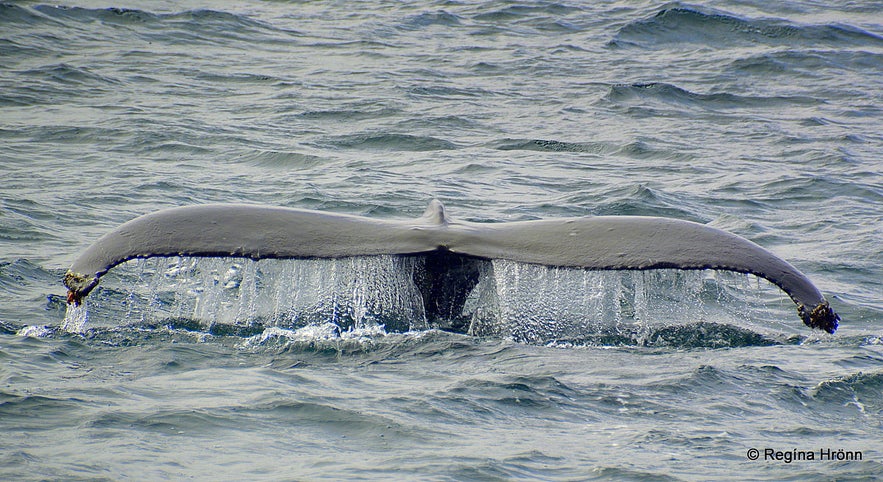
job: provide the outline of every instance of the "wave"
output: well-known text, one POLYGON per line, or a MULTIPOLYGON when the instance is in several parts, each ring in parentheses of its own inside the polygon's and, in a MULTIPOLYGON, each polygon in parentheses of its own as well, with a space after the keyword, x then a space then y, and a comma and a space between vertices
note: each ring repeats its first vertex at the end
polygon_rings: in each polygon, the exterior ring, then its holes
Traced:
POLYGON ((523 412, 542 411, 546 417, 565 417, 572 407, 574 399, 580 398, 582 392, 569 386, 554 376, 528 375, 530 376, 505 376, 495 380, 468 378, 458 382, 447 389, 440 399, 443 404, 460 407, 468 413, 494 417, 519 418, 523 412))
POLYGON ((201 431, 209 432, 226 429, 235 429, 237 421, 233 419, 222 409, 179 409, 169 408, 161 410, 140 412, 120 410, 99 412, 80 420, 81 426, 93 430, 116 430, 136 431, 140 433, 155 433, 169 435, 176 435, 201 431))
MULTIPOLYGON (((419 85, 407 89, 408 94, 420 97, 435 97, 445 99, 480 98, 496 96, 495 92, 479 88, 460 88, 438 85, 419 85)), ((440 76, 432 73, 433 76, 440 76)))
POLYGON ((8 24, 14 26, 20 26, 25 25, 32 26, 45 23, 58 25, 60 23, 50 15, 43 14, 41 11, 46 6, 39 6, 35 8, 30 8, 9 3, 0 3, 0 25, 8 24))
POLYGON ((655 148, 645 142, 639 141, 629 142, 624 144, 600 141, 592 142, 577 142, 548 139, 519 139, 505 138, 486 144, 488 148, 504 151, 529 151, 575 153, 586 153, 605 156, 612 155, 619 155, 635 159, 657 159, 673 161, 682 161, 689 160, 690 156, 676 150, 655 148))
POLYGON ((643 185, 624 186, 609 192, 603 202, 597 202, 593 212, 598 215, 661 216, 688 220, 701 223, 710 221, 702 216, 703 209, 700 205, 696 205, 688 198, 671 194, 643 185))
POLYGON ((570 152, 583 153, 608 154, 616 152, 619 148, 611 143, 601 142, 571 142, 543 139, 503 139, 492 143, 491 142, 490 147, 501 151, 518 150, 549 152, 570 152))
POLYGON ((322 110, 310 110, 287 114, 292 119, 301 119, 321 121, 342 122, 347 122, 351 123, 365 120, 374 121, 378 119, 399 116, 403 112, 399 109, 390 107, 372 108, 361 108, 356 105, 351 108, 332 109, 322 110))
POLYGON ((883 45, 883 37, 852 26, 835 24, 809 25, 796 24, 780 19, 747 19, 727 13, 708 11, 699 8, 675 5, 661 10, 651 17, 633 21, 620 28, 608 45, 612 47, 637 46, 645 48, 671 48, 671 44, 683 44, 694 48, 696 44, 708 46, 727 47, 748 43, 752 44, 791 45, 797 42, 813 47, 823 45, 883 45))
POLYGON ((237 157, 237 161, 257 167, 271 168, 300 169, 306 170, 313 169, 327 162, 325 158, 317 156, 290 151, 266 150, 251 150, 237 157))
MULTIPOLYGON (((50 241, 58 239, 58 228, 56 224, 57 219, 51 214, 53 208, 47 204, 21 199, 15 199, 0 195, 0 202, 4 203, 0 215, 0 241, 19 245, 17 249, 6 248, 4 252, 8 253, 27 249, 21 245, 50 241)), ((18 269, 24 266, 26 270, 36 270, 28 274, 45 273, 41 268, 24 259, 18 259, 11 263, 0 262, 0 267, 18 269)), ((19 186, 6 186, 11 189, 19 186)))
POLYGON ((468 356, 473 350, 495 346, 501 343, 542 346, 559 349, 571 349, 597 347, 612 347, 641 350, 703 350, 802 344, 807 340, 807 336, 762 333, 733 325, 705 322, 655 328, 642 333, 607 330, 578 337, 534 340, 464 335, 431 329, 388 333, 382 326, 343 329, 337 323, 317 322, 294 329, 266 326, 259 322, 244 325, 225 323, 206 324, 203 320, 177 318, 155 323, 137 323, 115 327, 90 327, 73 334, 62 327, 49 325, 19 325, 0 321, 0 334, 26 337, 71 339, 107 347, 143 346, 182 343, 213 343, 251 351, 296 353, 333 356, 373 353, 385 357, 402 357, 416 351, 422 355, 445 352, 450 357, 452 349, 460 350, 460 356, 468 356))
POLYGON ((399 446, 410 445, 418 441, 424 442, 434 436, 430 431, 418 429, 407 423, 403 423, 400 419, 374 413, 367 413, 355 406, 336 403, 332 400, 312 402, 297 401, 289 399, 274 397, 273 400, 244 407, 235 407, 235 413, 259 419, 264 418, 274 418, 296 420, 313 424, 313 430, 320 430, 332 437, 351 437, 355 438, 378 434, 388 440, 385 445, 399 446))
POLYGON ((829 411, 828 415, 834 415, 838 412, 848 415, 857 411, 869 417, 878 417, 883 411, 883 372, 876 371, 868 373, 860 372, 823 381, 810 390, 809 394, 814 401, 824 404, 829 411))
POLYGON ((580 8, 564 4, 556 3, 544 3, 533 4, 521 4, 509 5, 495 10, 483 11, 473 16, 474 20, 485 22, 510 22, 527 19, 542 18, 546 18, 550 16, 561 17, 580 11, 580 8))
POLYGON ((33 7, 2 5, 0 9, 0 25, 8 25, 16 29, 28 24, 31 28, 43 26, 47 28, 76 28, 75 37, 97 34, 106 35, 110 32, 118 32, 127 37, 134 35, 150 41, 171 42, 194 42, 230 39, 249 41, 259 40, 263 43, 283 43, 300 36, 299 32, 277 27, 254 19, 246 15, 206 9, 199 9, 168 13, 154 13, 146 10, 114 7, 106 8, 91 8, 48 5, 37 5, 33 7), (92 25, 91 31, 82 29, 87 25, 92 25))
POLYGON ((159 20, 160 16, 143 10, 113 7, 98 9, 94 9, 79 7, 70 7, 58 5, 38 5, 33 7, 33 11, 38 12, 45 18, 66 23, 70 21, 81 22, 88 22, 97 21, 110 24, 152 23, 159 20))
MULTIPOLYGON (((0 303, 0 333, 18 333, 23 327, 12 320, 31 320, 31 323, 45 323, 53 325, 64 319, 67 301, 59 294, 46 292, 46 286, 56 286, 63 273, 62 269, 50 270, 21 257, 9 262, 0 262, 0 291, 4 296, 3 303, 0 303)), ((42 229, 38 227, 36 236, 30 232, 36 228, 13 229, 4 227, 3 232, 8 232, 7 236, 0 236, 0 244, 11 238, 16 245, 33 246, 35 240, 52 236, 41 233, 42 229)))
POLYGON ((784 106, 804 105, 808 106, 820 104, 820 100, 805 96, 744 96, 724 92, 708 94, 696 93, 672 84, 657 82, 647 83, 615 84, 610 86, 602 100, 621 106, 644 105, 658 103, 688 108, 695 108, 707 110, 753 108, 774 108, 784 106))
MULTIPOLYGON (((118 80, 92 72, 89 68, 75 66, 65 63, 46 65, 40 67, 19 72, 20 74, 25 76, 34 81, 47 80, 60 84, 67 84, 90 87, 94 87, 104 85, 115 86, 121 84, 118 80)), ((53 89, 58 89, 54 85, 53 89)))
POLYGON ((641 345, 649 347, 672 347, 681 349, 698 348, 726 348, 779 345, 784 344, 796 344, 803 340, 803 337, 794 335, 785 337, 768 335, 756 332, 752 330, 730 325, 705 322, 694 323, 696 324, 666 327, 655 330, 641 340, 641 345))
POLYGON ((47 419, 53 419, 55 423, 54 428, 76 425, 78 421, 71 420, 69 416, 70 412, 82 404, 82 400, 74 398, 61 398, 39 395, 22 395, 0 391, 0 417, 6 422, 14 420, 16 430, 30 429, 32 427, 44 427, 47 419))
POLYGON ((515 4, 492 10, 484 9, 479 13, 471 17, 474 21, 479 23, 486 29, 500 28, 500 32, 511 34, 516 33, 524 35, 528 32, 524 28, 531 28, 538 32, 547 33, 552 32, 553 34, 557 32, 567 33, 581 30, 581 26, 570 22, 566 19, 569 15, 581 12, 581 8, 565 4, 544 2, 533 4, 515 4))
POLYGON ((263 29, 272 27, 243 15, 206 9, 189 10, 175 13, 157 14, 145 10, 115 7, 103 8, 96 9, 92 8, 45 5, 36 5, 32 10, 42 15, 31 15, 33 17, 82 22, 91 22, 96 21, 106 24, 157 24, 165 22, 174 23, 191 23, 195 25, 225 27, 237 29, 248 28, 256 28, 263 29))
POLYGON ((462 19, 458 15, 442 10, 434 12, 426 12, 414 15, 406 19, 399 27, 403 30, 416 30, 434 26, 450 27, 460 25, 462 19))
POLYGON ((731 62, 726 69, 740 76, 745 74, 756 75, 763 79, 772 74, 795 73, 811 78, 818 78, 824 73, 825 69, 842 69, 846 68, 857 72, 871 71, 878 66, 883 64, 883 54, 869 51, 821 50, 806 50, 802 51, 787 50, 783 51, 766 52, 739 59, 731 62))
MULTIPOLYGON (((90 68, 63 63, 45 65, 31 69, 14 71, 13 75, 19 80, 14 87, 0 94, 0 105, 19 106, 56 104, 63 99, 69 99, 73 101, 79 101, 90 98, 100 98, 113 93, 122 83, 119 79, 97 73, 90 68)), ((22 52, 16 52, 15 56, 21 56, 22 52)))
POLYGON ((452 142, 437 137, 389 133, 379 134, 358 134, 339 136, 327 139, 322 143, 324 147, 348 149, 401 151, 414 152, 451 150, 458 149, 457 145, 452 142))

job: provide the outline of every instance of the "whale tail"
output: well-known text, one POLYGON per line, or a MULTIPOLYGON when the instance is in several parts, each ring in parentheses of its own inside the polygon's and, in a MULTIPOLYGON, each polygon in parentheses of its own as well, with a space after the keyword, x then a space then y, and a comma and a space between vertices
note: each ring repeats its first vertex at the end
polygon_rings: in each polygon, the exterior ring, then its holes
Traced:
POLYGON ((109 269, 130 259, 171 256, 264 258, 331 258, 384 255, 420 255, 424 264, 413 280, 423 296, 427 317, 453 319, 460 313, 467 297, 478 281, 483 263, 496 259, 551 266, 594 270, 711 269, 749 273, 769 280, 792 298, 805 325, 834 334, 841 320, 817 288, 796 268, 755 243, 735 235, 697 223, 667 218, 630 216, 606 216, 498 223, 475 223, 449 219, 441 202, 433 200, 421 217, 401 222, 300 209, 234 204, 214 204, 171 208, 138 217, 105 234, 80 254, 64 277, 69 303, 79 304, 109 269))

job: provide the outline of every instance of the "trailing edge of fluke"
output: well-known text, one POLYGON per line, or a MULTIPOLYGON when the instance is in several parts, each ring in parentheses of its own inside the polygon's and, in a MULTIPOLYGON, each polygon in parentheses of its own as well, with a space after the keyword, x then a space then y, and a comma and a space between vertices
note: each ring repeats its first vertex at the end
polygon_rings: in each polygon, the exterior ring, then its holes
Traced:
MULTIPOLYGON (((454 263, 467 279, 475 274, 461 266, 469 260, 505 259, 518 262, 595 270, 710 269, 748 273, 767 279, 785 291, 797 305, 799 315, 807 326, 835 333, 840 319, 820 292, 799 270, 760 246, 737 235, 689 221, 666 218, 631 216, 604 216, 498 223, 475 223, 449 219, 441 202, 433 199, 421 218, 393 221, 299 209, 237 204, 212 204, 170 208, 138 217, 107 233, 80 254, 64 277, 69 303, 77 304, 97 285, 100 277, 113 267, 130 259, 171 256, 266 258, 332 258, 380 255, 424 255, 434 257, 432 272, 423 284, 451 283, 446 267, 454 263)), ((463 287, 475 284, 464 280, 463 287)))

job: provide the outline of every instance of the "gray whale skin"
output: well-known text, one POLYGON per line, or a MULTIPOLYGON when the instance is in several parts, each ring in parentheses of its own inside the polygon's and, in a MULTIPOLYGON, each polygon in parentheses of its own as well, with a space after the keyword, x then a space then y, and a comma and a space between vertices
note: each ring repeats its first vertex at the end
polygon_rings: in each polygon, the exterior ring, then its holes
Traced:
POLYGON ((100 277, 113 267, 130 259, 171 256, 266 258, 334 258, 354 256, 391 255, 420 256, 426 260, 415 281, 423 296, 427 317, 455 316, 478 279, 480 265, 494 259, 591 270, 710 269, 748 273, 767 279, 785 291, 796 304, 798 314, 807 326, 834 333, 840 319, 820 292, 799 270, 760 246, 741 237, 697 223, 669 218, 630 216, 604 216, 498 223, 475 223, 449 219, 441 202, 433 200, 420 218, 403 221, 384 220, 299 209, 239 204, 212 204, 170 208, 138 217, 107 233, 80 254, 64 277, 69 303, 78 304, 98 283, 100 277))

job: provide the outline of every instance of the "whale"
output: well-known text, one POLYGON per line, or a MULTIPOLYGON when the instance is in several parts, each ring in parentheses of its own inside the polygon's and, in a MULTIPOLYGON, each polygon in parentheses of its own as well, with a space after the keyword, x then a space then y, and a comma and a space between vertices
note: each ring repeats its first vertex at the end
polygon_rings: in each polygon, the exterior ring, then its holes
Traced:
POLYGON ((403 220, 377 219, 354 215, 284 207, 246 204, 205 204, 169 208, 137 217, 104 234, 78 255, 62 280, 68 289, 67 303, 77 305, 98 285, 100 278, 115 266, 133 259, 159 257, 228 257, 253 259, 300 259, 392 255, 420 257, 423 268, 415 271, 414 282, 422 296, 427 319, 456 318, 479 278, 483 265, 497 259, 545 266, 594 270, 650 270, 654 269, 719 270, 751 274, 766 279, 784 291, 796 305, 798 316, 808 327, 834 333, 841 321, 823 295, 801 271, 763 247, 737 235, 696 222, 671 218, 640 216, 594 216, 507 222, 468 222, 449 217, 441 201, 432 200, 421 217, 403 220))

